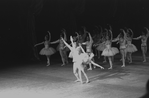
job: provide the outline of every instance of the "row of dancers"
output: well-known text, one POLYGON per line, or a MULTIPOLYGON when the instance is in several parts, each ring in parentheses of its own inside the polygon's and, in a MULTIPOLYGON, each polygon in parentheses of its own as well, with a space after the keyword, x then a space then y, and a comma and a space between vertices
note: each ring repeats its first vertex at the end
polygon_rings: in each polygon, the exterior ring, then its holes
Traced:
POLYGON ((66 33, 66 31, 67 30, 63 29, 59 39, 55 41, 51 42, 51 35, 49 31, 48 30, 49 35, 49 39, 48 40, 48 35, 45 36, 45 41, 37 44, 35 46, 42 44, 46 45, 45 46, 40 52, 41 55, 46 55, 47 59, 47 66, 51 65, 50 64, 50 56, 54 54, 56 51, 54 48, 49 46, 50 44, 54 44, 59 43, 57 50, 59 51, 62 61, 62 66, 63 66, 68 63, 68 61, 67 52, 70 51, 69 56, 69 58, 72 58, 73 64, 73 72, 77 79, 76 82, 79 82, 84 83, 82 80, 82 74, 80 73, 83 73, 86 78, 86 83, 90 82, 84 70, 87 65, 89 65, 89 69, 87 70, 92 70, 92 65, 94 65, 94 68, 99 67, 102 69, 104 69, 102 66, 94 62, 96 61, 94 59, 93 46, 96 51, 95 54, 99 56, 98 57, 100 56, 100 51, 102 51, 101 55, 104 56, 105 61, 106 63, 106 58, 108 58, 110 66, 108 69, 112 69, 113 66, 114 56, 120 52, 121 54, 122 66, 120 67, 125 67, 125 63, 126 59, 130 62, 128 63, 132 63, 132 56, 131 58, 132 53, 137 51, 137 49, 135 45, 131 43, 133 41, 131 40, 136 40, 141 39, 142 44, 141 45, 142 52, 143 56, 143 62, 146 62, 147 44, 147 40, 149 35, 149 31, 148 28, 145 27, 147 33, 145 35, 144 31, 139 37, 133 38, 133 31, 129 28, 120 29, 120 34, 115 38, 113 38, 112 28, 109 24, 109 29, 107 28, 104 29, 104 31, 102 30, 99 31, 101 32, 92 38, 91 34, 87 31, 85 27, 83 27, 84 33, 83 35, 79 34, 76 31, 76 36, 70 36, 70 44, 68 44, 66 33), (112 47, 112 42, 116 42, 120 45, 119 49, 116 47, 112 47))

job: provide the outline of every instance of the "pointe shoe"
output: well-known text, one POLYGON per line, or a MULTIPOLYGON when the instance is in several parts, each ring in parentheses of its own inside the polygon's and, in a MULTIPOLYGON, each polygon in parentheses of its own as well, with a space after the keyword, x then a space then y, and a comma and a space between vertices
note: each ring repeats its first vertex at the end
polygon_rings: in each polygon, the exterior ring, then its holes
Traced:
POLYGON ((125 65, 123 65, 120 67, 125 67, 125 65))
POLYGON ((142 61, 145 62, 146 62, 146 60, 142 61))
POLYGON ((89 83, 91 81, 87 80, 86 83, 89 83))
POLYGON ((66 65, 64 64, 60 65, 62 66, 66 65))
POLYGON ((90 68, 87 70, 92 70, 92 68, 90 68))
POLYGON ((48 63, 47 66, 50 66, 50 63, 48 63))
POLYGON ((78 79, 76 80, 74 81, 76 82, 80 82, 80 80, 78 79))
POLYGON ((112 69, 112 67, 110 67, 107 69, 112 69))

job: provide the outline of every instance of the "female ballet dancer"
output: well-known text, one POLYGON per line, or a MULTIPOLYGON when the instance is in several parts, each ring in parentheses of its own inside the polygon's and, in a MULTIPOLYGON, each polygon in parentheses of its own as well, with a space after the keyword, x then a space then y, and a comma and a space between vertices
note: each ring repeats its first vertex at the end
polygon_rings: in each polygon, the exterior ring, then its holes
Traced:
POLYGON ((110 39, 109 35, 107 31, 106 37, 106 41, 104 43, 106 47, 103 51, 101 55, 105 56, 106 58, 107 56, 110 64, 110 67, 107 69, 112 69, 113 65, 112 67, 113 63, 112 65, 112 58, 115 54, 119 53, 119 50, 115 47, 111 47, 112 41, 113 36, 111 31, 109 29, 109 32, 111 37, 110 39))
POLYGON ((126 53, 126 36, 127 38, 126 32, 122 29, 119 30, 123 32, 123 36, 121 32, 117 37, 118 38, 116 38, 111 42, 115 42, 118 41, 117 44, 119 43, 120 45, 120 52, 122 56, 122 61, 123 65, 120 67, 125 67, 125 63, 126 53))
POLYGON ((143 58, 143 62, 146 62, 146 58, 147 50, 147 40, 149 36, 149 32, 148 28, 144 27, 146 29, 147 33, 146 35, 143 31, 142 33, 143 34, 136 38, 132 38, 135 40, 141 39, 142 44, 141 42, 141 47, 143 58))
POLYGON ((84 70, 84 67, 82 63, 84 61, 82 59, 84 58, 80 55, 81 53, 81 45, 78 45, 78 43, 73 41, 75 40, 71 37, 73 36, 70 36, 70 40, 72 45, 72 47, 62 38, 61 38, 64 43, 70 50, 72 54, 73 64, 73 72, 75 76, 75 77, 78 79, 74 81, 77 82, 81 82, 83 85, 84 82, 82 80, 81 71, 83 73, 86 79, 86 83, 89 83, 89 80, 84 70))
MULTIPOLYGON (((102 46, 104 46, 99 44, 103 42, 101 42, 102 36, 102 27, 100 25, 101 30, 100 28, 100 33, 99 33, 99 29, 97 25, 96 27, 98 29, 97 34, 98 32, 97 36, 96 34, 94 38, 93 36, 94 41, 93 46, 95 50, 96 55, 98 58, 99 59, 100 58, 100 54, 101 48, 100 49, 99 45, 102 46), (98 50, 98 48, 99 48, 99 49, 98 50)), ((103 49, 102 50, 103 52, 103 49)))
POLYGON ((45 36, 45 41, 37 44, 33 46, 37 46, 43 44, 44 44, 45 47, 41 49, 40 54, 41 55, 45 55, 47 58, 47 66, 51 65, 50 64, 50 56, 54 54, 56 51, 54 48, 50 47, 49 47, 51 39, 51 35, 49 31, 47 31, 49 34, 49 38, 48 40, 48 35, 45 36))
POLYGON ((128 29, 127 30, 127 34, 126 38, 127 36, 126 40, 126 44, 127 42, 126 47, 127 45, 126 50, 126 58, 128 59, 129 63, 132 63, 132 53, 136 52, 137 50, 136 46, 133 44, 132 45, 133 32, 130 28, 128 29), (130 35, 130 33, 131 33, 131 34, 130 35))
POLYGON ((67 30, 63 29, 61 34, 60 35, 60 39, 59 39, 55 41, 51 42, 51 44, 54 44, 59 43, 58 47, 57 45, 57 50, 58 50, 61 57, 62 63, 61 67, 62 66, 63 66, 67 64, 68 64, 67 50, 66 50, 64 42, 61 40, 61 37, 64 37, 64 40, 67 41, 66 31, 67 30))
MULTIPOLYGON (((89 37, 87 37, 87 41, 82 43, 82 45, 86 45, 86 52, 89 54, 87 55, 91 55, 92 51, 92 48, 93 40, 89 32, 85 29, 83 29, 85 30, 83 31, 87 33, 89 37)), ((89 64, 89 69, 87 70, 92 70, 92 66, 90 62, 89 64)))

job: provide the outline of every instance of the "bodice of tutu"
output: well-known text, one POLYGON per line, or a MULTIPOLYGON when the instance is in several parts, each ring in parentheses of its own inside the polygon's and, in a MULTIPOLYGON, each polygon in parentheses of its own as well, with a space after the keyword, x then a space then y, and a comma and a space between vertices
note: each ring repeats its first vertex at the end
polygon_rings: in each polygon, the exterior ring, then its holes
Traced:
POLYGON ((127 43, 129 45, 131 45, 132 41, 130 40, 128 40, 127 43))
POLYGON ((87 43, 86 41, 86 50, 87 52, 91 52, 92 44, 93 42, 88 41, 87 43))
POLYGON ((111 47, 111 42, 110 41, 106 41, 105 46, 106 44, 106 48, 110 49, 111 47))
POLYGON ((147 41, 147 38, 146 37, 142 37, 141 42, 142 40, 142 45, 145 46, 147 41))
POLYGON ((120 39, 119 42, 120 42, 120 46, 125 46, 125 44, 126 44, 124 39, 120 39))
POLYGON ((65 45, 63 41, 61 39, 59 43, 59 48, 63 48, 65 45))
POLYGON ((46 41, 44 43, 46 49, 50 48, 49 47, 49 43, 50 42, 46 41))

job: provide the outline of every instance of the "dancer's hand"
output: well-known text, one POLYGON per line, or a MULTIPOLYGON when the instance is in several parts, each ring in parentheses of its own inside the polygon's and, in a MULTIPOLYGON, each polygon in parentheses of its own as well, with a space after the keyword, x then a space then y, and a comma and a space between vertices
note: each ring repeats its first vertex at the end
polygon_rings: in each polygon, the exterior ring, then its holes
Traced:
POLYGON ((73 39, 71 35, 70 37, 70 41, 73 42, 73 39))
POLYGON ((101 69, 104 69, 104 67, 100 66, 101 69))

